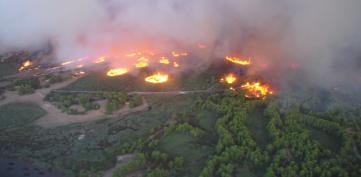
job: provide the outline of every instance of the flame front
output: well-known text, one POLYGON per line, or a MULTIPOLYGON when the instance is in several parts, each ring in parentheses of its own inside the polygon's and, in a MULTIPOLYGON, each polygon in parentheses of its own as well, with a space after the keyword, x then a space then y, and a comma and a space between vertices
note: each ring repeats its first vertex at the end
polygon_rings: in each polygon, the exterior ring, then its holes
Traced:
POLYGON ((128 72, 128 69, 126 68, 114 68, 116 69, 111 69, 107 72, 107 76, 112 77, 119 76, 124 74, 128 72))
POLYGON ((171 53, 173 57, 179 57, 184 56, 188 56, 188 53, 186 52, 182 52, 172 51, 171 53))
POLYGON ((170 62, 169 59, 163 56, 162 56, 160 60, 159 59, 159 63, 167 65, 171 63, 170 62))
POLYGON ((152 75, 145 78, 145 81, 148 82, 156 84, 160 83, 164 83, 168 81, 168 74, 163 74, 158 72, 158 73, 152 75))
POLYGON ((105 57, 103 56, 98 58, 93 62, 97 64, 102 63, 105 61, 105 57))
POLYGON ((249 98, 264 98, 268 95, 272 95, 273 93, 273 92, 270 87, 271 86, 264 84, 259 83, 261 82, 254 82, 252 83, 248 82, 241 86, 241 88, 243 88, 247 92, 245 96, 249 98))
POLYGON ((28 60, 23 63, 22 64, 20 68, 19 67, 18 71, 21 71, 28 67, 32 65, 32 62, 29 60, 28 60))
POLYGON ((68 65, 74 62, 72 61, 67 61, 60 64, 63 66, 68 65))
POLYGON ((136 62, 135 67, 139 68, 143 68, 148 66, 149 64, 149 59, 143 56, 139 58, 137 64, 136 62))
POLYGON ((173 67, 176 68, 180 67, 180 66, 177 62, 173 62, 173 67))
POLYGON ((241 65, 249 65, 251 64, 251 60, 250 58, 246 59, 237 58, 237 57, 226 56, 225 59, 233 63, 241 65))
POLYGON ((226 82, 228 84, 232 84, 236 82, 237 78, 233 73, 231 73, 227 74, 223 79, 222 77, 221 82, 226 82))

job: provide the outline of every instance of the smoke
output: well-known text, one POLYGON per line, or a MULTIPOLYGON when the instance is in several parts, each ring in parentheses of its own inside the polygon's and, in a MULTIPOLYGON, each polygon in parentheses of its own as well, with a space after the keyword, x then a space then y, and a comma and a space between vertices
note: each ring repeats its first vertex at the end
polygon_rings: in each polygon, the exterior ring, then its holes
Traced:
POLYGON ((303 77, 311 83, 320 86, 330 86, 334 84, 344 83, 348 84, 360 82, 361 74, 361 20, 361 13, 359 9, 361 1, 357 0, 307 0, 297 1, 275 0, 194 0, 190 1, 178 0, 67 0, 58 1, 46 0, 0 0, 0 53, 14 50, 39 48, 50 42, 56 47, 56 55, 58 60, 83 56, 97 56, 106 54, 114 57, 113 62, 118 65, 122 64, 126 65, 128 60, 117 56, 123 52, 139 49, 149 49, 161 52, 179 48, 191 49, 199 43, 206 44, 207 48, 194 59, 198 66, 218 60, 225 55, 239 54, 253 57, 255 64, 250 72, 256 72, 277 78, 284 76, 289 68, 302 68, 303 77))

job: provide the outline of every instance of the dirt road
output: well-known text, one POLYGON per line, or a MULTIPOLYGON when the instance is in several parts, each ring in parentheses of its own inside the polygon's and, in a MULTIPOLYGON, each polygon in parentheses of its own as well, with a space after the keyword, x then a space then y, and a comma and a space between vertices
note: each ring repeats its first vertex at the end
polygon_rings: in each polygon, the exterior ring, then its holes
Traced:
MULTIPOLYGON (((20 96, 15 92, 5 92, 6 99, 0 101, 0 106, 3 105, 14 102, 32 102, 37 104, 47 112, 47 114, 34 122, 37 125, 47 128, 65 125, 73 123, 79 123, 88 121, 92 121, 104 118, 104 113, 101 109, 95 110, 90 111, 83 115, 69 115, 63 112, 50 103, 43 100, 45 96, 53 90, 56 89, 62 88, 76 81, 78 79, 73 79, 57 84, 52 85, 50 88, 46 88, 38 90, 33 94, 20 96)), ((143 104, 137 107, 130 109, 127 105, 118 111, 115 115, 119 115, 119 114, 123 115, 134 112, 143 111, 148 110, 148 105, 145 99, 143 99, 143 104)))

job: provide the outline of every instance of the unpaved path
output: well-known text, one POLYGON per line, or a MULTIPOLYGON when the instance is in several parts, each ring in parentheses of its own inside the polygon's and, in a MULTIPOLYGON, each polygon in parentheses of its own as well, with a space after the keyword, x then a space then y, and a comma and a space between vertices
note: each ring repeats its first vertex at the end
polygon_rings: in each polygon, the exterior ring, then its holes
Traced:
MULTIPOLYGON (((122 108, 118 111, 112 115, 105 116, 105 113, 103 109, 88 111, 86 114, 82 115, 69 115, 65 113, 62 112, 53 105, 49 103, 42 104, 44 105, 43 109, 45 109, 48 113, 48 114, 35 121, 35 124, 39 125, 43 127, 47 128, 65 125, 73 123, 78 123, 97 120, 100 119, 107 117, 109 118, 114 117, 118 115, 125 115, 134 112, 146 111, 148 108, 148 103, 143 98, 143 104, 137 107, 133 108, 129 108, 127 105, 122 108)), ((104 105, 101 106, 104 107, 104 105)))
MULTIPOLYGON (((186 90, 168 91, 134 91, 126 93, 129 95, 167 95, 182 95, 189 94, 206 93, 217 92, 217 90, 213 90, 210 88, 211 89, 201 90, 186 90)), ((78 90, 72 91, 74 90, 70 90, 56 89, 58 90, 53 90, 54 92, 63 93, 99 93, 103 91, 80 90, 78 90)))
POLYGON ((0 101, 0 106, 6 104, 13 102, 33 102, 39 104, 42 108, 43 106, 39 103, 44 103, 43 98, 54 89, 62 88, 76 81, 78 79, 71 79, 61 83, 55 84, 48 88, 45 88, 37 90, 33 94, 29 95, 18 95, 17 92, 8 91, 4 93, 5 99, 0 101))
MULTIPOLYGON (((47 128, 65 125, 73 123, 79 123, 88 121, 92 121, 104 118, 104 113, 101 109, 95 110, 90 111, 83 115, 69 115, 63 112, 50 103, 43 100, 45 96, 51 92, 52 90, 62 88, 76 81, 78 79, 72 79, 56 84, 52 85, 50 88, 46 88, 37 90, 34 94, 21 96, 14 92, 5 92, 4 94, 6 98, 0 101, 0 106, 3 105, 14 102, 32 102, 37 104, 47 112, 47 114, 34 122, 35 124, 45 128, 47 128)), ((116 115, 123 115, 134 112, 143 111, 148 110, 148 105, 145 99, 143 97, 143 104, 137 107, 131 109, 127 106, 124 107, 117 112, 116 111, 116 115)))

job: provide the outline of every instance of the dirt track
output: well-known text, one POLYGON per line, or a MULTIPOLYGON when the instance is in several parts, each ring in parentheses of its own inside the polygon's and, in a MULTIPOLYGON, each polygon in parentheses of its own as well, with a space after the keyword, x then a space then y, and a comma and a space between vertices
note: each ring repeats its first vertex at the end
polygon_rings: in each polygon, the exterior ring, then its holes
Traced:
MULTIPOLYGON (((33 94, 20 96, 15 92, 6 92, 4 95, 7 97, 5 99, 0 101, 0 106, 3 105, 14 102, 32 102, 37 104, 47 112, 47 114, 34 122, 37 125, 47 128, 65 125, 73 123, 77 123, 96 120, 99 119, 104 118, 104 111, 100 110, 96 110, 90 111, 83 115, 69 115, 63 112, 50 103, 43 100, 45 96, 53 90, 56 89, 62 88, 76 81, 78 79, 73 79, 57 84, 55 84, 49 88, 46 88, 38 90, 33 94)), ((130 109, 126 106, 119 110, 116 115, 120 114, 123 115, 133 112, 135 112, 147 110, 148 105, 145 99, 143 99, 143 104, 135 108, 130 109)))
MULTIPOLYGON (((15 92, 7 92, 4 94, 6 98, 0 101, 0 106, 6 104, 14 102, 32 102, 37 104, 47 112, 47 114, 34 122, 37 125, 47 128, 65 125, 73 123, 78 123, 95 120, 99 119, 104 118, 104 110, 95 110, 89 111, 83 115, 69 115, 63 112, 50 103, 43 100, 46 95, 52 91, 66 93, 96 93, 96 91, 70 91, 61 89, 72 83, 78 80, 74 78, 64 82, 52 85, 50 88, 46 88, 38 90, 33 94, 20 96, 15 92)), ((181 95, 188 94, 207 93, 214 92, 216 90, 208 89, 206 90, 196 90, 178 91, 156 92, 138 92, 136 91, 127 93, 130 95, 134 94, 141 95, 181 95)), ((129 113, 143 111, 147 110, 149 106, 143 97, 143 104, 135 108, 130 109, 128 106, 125 106, 115 113, 115 115, 124 115, 129 113)), ((105 105, 100 105, 103 107, 105 105)))

